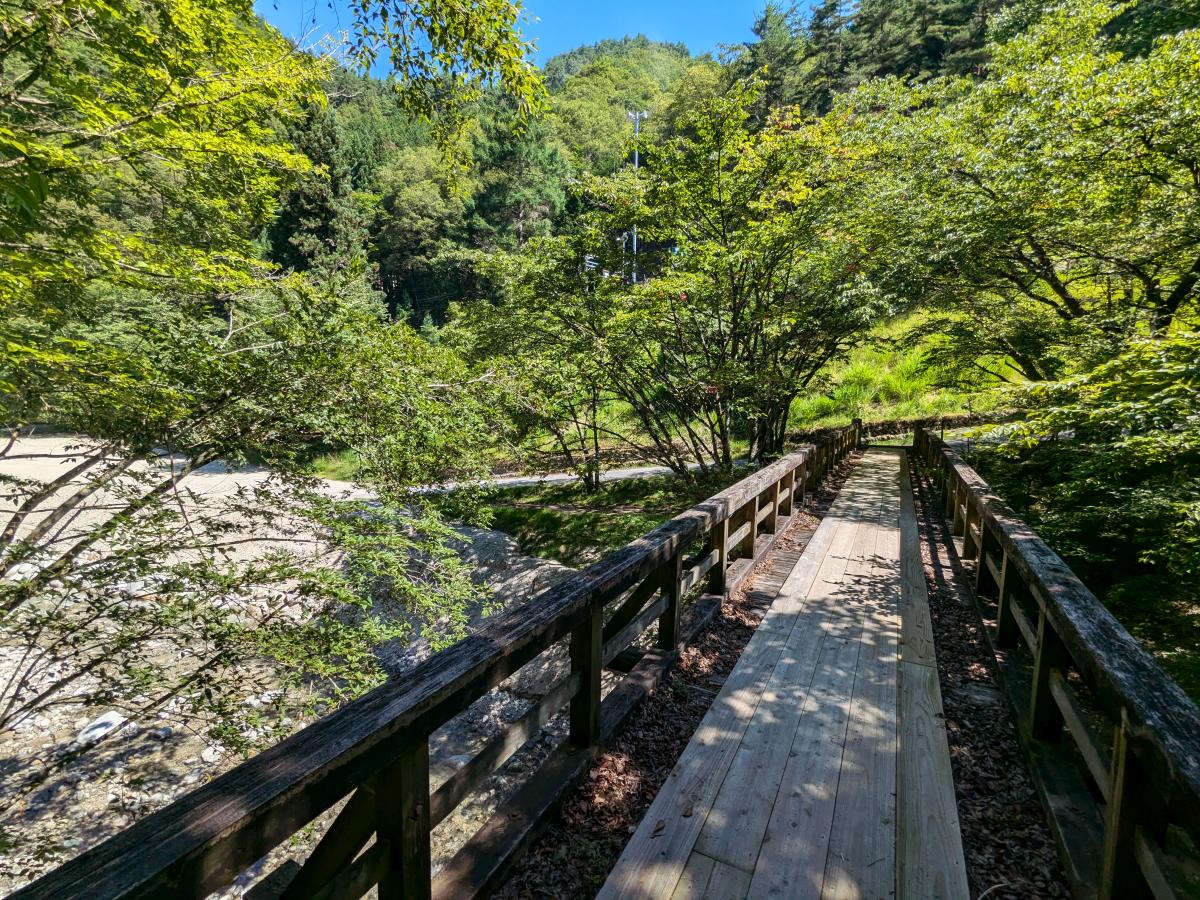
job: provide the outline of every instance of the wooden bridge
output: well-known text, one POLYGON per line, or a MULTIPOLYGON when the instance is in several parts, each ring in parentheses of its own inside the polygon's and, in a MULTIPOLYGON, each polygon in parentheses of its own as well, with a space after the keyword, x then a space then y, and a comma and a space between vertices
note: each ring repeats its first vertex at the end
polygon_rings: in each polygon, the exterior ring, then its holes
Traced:
POLYGON ((869 449, 842 489, 600 893, 602 898, 766 897, 911 898, 966 898, 968 893, 915 515, 904 450, 869 449))
MULTIPOLYGON (((269 871, 249 892, 253 900, 313 898, 462 898, 488 895, 555 812, 558 804, 696 633, 788 529, 794 508, 862 439, 857 423, 764 468, 521 607, 497 616, 480 631, 57 869, 15 896, 204 898, 266 859, 269 871), (534 660, 549 661, 566 644, 562 675, 523 716, 476 751, 467 764, 431 790, 430 734, 534 660), (569 720, 569 736, 450 860, 433 871, 430 831, 558 714, 569 720), (288 840, 335 807, 336 814, 313 849, 287 853, 288 840), (600 676, 605 669, 622 677, 605 695, 600 676), (652 628, 653 647, 636 640, 652 628)), ((799 560, 603 889, 603 897, 728 897, 967 898, 968 894, 909 476, 909 450, 869 448, 799 560)), ((1061 562, 933 432, 918 430, 911 454, 940 492, 961 561, 977 580, 979 604, 1026 757, 1074 892, 1079 898, 1196 897, 1200 828, 1200 711, 1061 562)))

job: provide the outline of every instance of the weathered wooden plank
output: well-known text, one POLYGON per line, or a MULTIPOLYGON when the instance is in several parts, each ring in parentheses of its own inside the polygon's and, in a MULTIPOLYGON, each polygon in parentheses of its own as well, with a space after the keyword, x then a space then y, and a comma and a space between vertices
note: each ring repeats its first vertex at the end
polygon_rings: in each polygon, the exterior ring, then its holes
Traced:
POLYGON ((673 652, 679 645, 679 632, 683 593, 681 588, 682 576, 682 553, 675 556, 664 568, 664 597, 667 601, 665 608, 659 617, 656 639, 656 647, 673 652))
POLYGON ((1138 865, 1155 900, 1183 900, 1200 896, 1200 861, 1194 859, 1186 860, 1170 856, 1142 829, 1137 828, 1134 835, 1135 852, 1138 865))
POLYGON ((434 879, 432 893, 435 900, 469 900, 490 895, 499 884, 514 860, 538 836, 550 817, 556 812, 567 792, 586 773, 595 753, 594 748, 574 748, 566 742, 545 761, 532 778, 523 784, 509 800, 498 808, 491 818, 459 851, 434 879))
POLYGON ((629 624, 604 644, 602 656, 602 665, 607 666, 623 651, 665 611, 669 603, 669 598, 663 594, 647 607, 629 624))
MULTIPOLYGON (((386 873, 389 862, 388 853, 389 847, 386 841, 377 841, 344 869, 340 871, 327 883, 319 889, 303 895, 312 900, 355 900, 363 896, 383 878, 386 873)), ((311 888, 312 884, 305 886, 311 888)))
POLYGON ((969 893, 950 761, 936 668, 902 661, 899 667, 899 735, 897 781, 898 828, 897 833, 897 897, 901 900, 957 900, 969 897, 969 893))
MULTIPOLYGON (((855 603, 855 593, 862 590, 853 580, 870 567, 879 530, 876 526, 886 482, 886 459, 870 453, 842 491, 848 506, 853 503, 856 529, 854 550, 849 554, 837 584, 825 584, 823 591, 815 585, 809 604, 815 602, 819 590, 830 614, 817 668, 804 701, 755 866, 749 895, 816 896, 821 892, 836 801, 836 794, 862 631, 863 603, 855 603)), ((796 623, 796 633, 802 632, 807 623, 802 620, 796 623)))
MULTIPOLYGON (((847 523, 857 520, 850 500, 849 485, 845 485, 842 493, 830 508, 809 541, 799 562, 789 575, 777 597, 759 625, 759 629, 773 629, 789 633, 806 602, 810 591, 829 553, 849 554, 853 546, 854 532, 845 530, 847 523), (837 551, 830 549, 836 537, 840 538, 837 551)), ((846 560, 842 559, 843 571, 846 560)))
POLYGON ((935 656, 932 621, 930 616, 919 529, 916 517, 911 480, 907 464, 900 466, 900 520, 901 596, 901 659, 930 666, 935 665, 935 656))
POLYGON ((707 589, 709 593, 723 595, 727 588, 726 570, 729 562, 729 555, 728 548, 734 545, 729 543, 730 523, 726 520, 714 525, 710 533, 709 540, 712 551, 719 555, 719 564, 710 571, 707 589))
POLYGON ((579 681, 579 687, 571 696, 569 714, 571 743, 577 747, 589 747, 596 744, 600 728, 601 685, 603 662, 602 623, 602 608, 597 604, 590 612, 590 617, 572 633, 570 643, 571 672, 579 681))
POLYGON ((329 882, 341 870, 346 868, 372 837, 374 830, 373 811, 376 803, 375 784, 373 780, 358 789, 339 812, 316 846, 289 880, 286 889, 279 894, 280 900, 297 900, 311 892, 313 886, 329 882))
POLYGON ((1037 633, 1024 610, 1014 596, 1009 601, 1008 612, 1023 638, 1026 646, 1030 652, 1035 652, 1037 647, 1037 633))
POLYGON ((714 864, 714 860, 701 854, 693 852, 687 862, 678 883, 670 896, 671 900, 696 900, 703 897, 711 876, 714 864))
POLYGON ((895 893, 898 653, 900 620, 901 570, 899 525, 900 511, 900 469, 907 464, 901 456, 889 485, 888 499, 877 527, 874 551, 865 575, 863 603, 866 607, 846 740, 838 783, 833 825, 826 860, 822 897, 834 900, 885 900, 895 893))
POLYGON ((749 885, 750 875, 695 851, 689 858, 675 891, 671 895, 671 900, 744 900, 749 885))
POLYGON ((728 534, 727 546, 731 548, 740 549, 746 541, 752 530, 752 523, 745 522, 728 534))
POLYGON ((1002 577, 1001 569, 990 554, 987 554, 983 557, 985 565, 989 572, 995 584, 999 585, 1002 577))
MULTIPOLYGON (((1058 845, 1066 876, 1075 896, 1088 898, 1097 897, 1103 845, 1103 823, 1100 810, 1085 780, 1075 748, 1066 742, 1050 743, 1022 739, 1020 744, 1052 832, 1058 845)), ((1028 716, 1031 679, 1029 666, 1025 658, 1016 654, 1010 654, 1000 660, 998 667, 1005 696, 1015 721, 1024 721, 1028 716)), ((1017 731, 1024 738, 1028 732, 1017 731)))
POLYGON ((762 697, 695 845, 701 853, 752 872, 767 825, 767 815, 775 801, 797 729, 802 726, 806 699, 815 675, 824 642, 835 626, 831 621, 841 601, 835 598, 850 560, 872 549, 875 537, 863 523, 840 519, 836 534, 822 560, 821 568, 814 576, 802 612, 789 620, 792 624, 781 659, 764 686, 762 697))
POLYGON ((429 900, 431 869, 429 765, 428 737, 421 737, 396 760, 379 778, 376 793, 377 802, 374 811, 376 838, 386 855, 386 863, 378 887, 378 900, 429 900))
POLYGON ((605 624, 603 632, 603 640, 606 645, 631 622, 632 622, 645 607, 647 601, 662 589, 661 578, 661 573, 656 573, 634 589, 630 594, 611 615, 605 624))
POLYGON ((826 639, 816 673, 802 712, 802 727, 797 730, 755 867, 749 894, 753 896, 771 895, 785 897, 819 896, 822 886, 835 805, 836 788, 846 734, 853 679, 860 647, 855 634, 826 639))
POLYGON ((715 549, 702 557, 684 573, 680 580, 680 592, 684 595, 688 594, 712 568, 721 561, 720 551, 715 549))
POLYGON ((1081 753, 1091 775, 1102 795, 1107 799, 1109 790, 1110 754, 1079 704, 1074 691, 1058 669, 1050 671, 1049 682, 1050 690, 1060 710, 1063 719, 1081 753))
POLYGON ((750 886, 751 874, 718 861, 714 861, 712 871, 707 885, 702 896, 706 900, 745 900, 750 886))
POLYGON ((577 692, 581 683, 579 673, 573 673, 553 688, 523 716, 508 726, 503 732, 488 743, 462 768, 457 771, 434 792, 430 799, 431 828, 444 820, 464 798, 474 790, 544 727, 577 692))
POLYGON ((648 897, 670 896, 676 887, 706 817, 738 745, 760 699, 762 688, 778 661, 785 643, 785 634, 760 630, 752 637, 738 663, 705 716, 692 739, 656 797, 597 897, 601 898, 648 897))

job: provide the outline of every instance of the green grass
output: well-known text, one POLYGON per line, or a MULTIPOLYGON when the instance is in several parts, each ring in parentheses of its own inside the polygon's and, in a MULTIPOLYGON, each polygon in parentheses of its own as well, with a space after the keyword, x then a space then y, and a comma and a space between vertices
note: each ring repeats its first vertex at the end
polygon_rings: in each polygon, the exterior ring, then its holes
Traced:
POLYGON ((703 500, 745 475, 744 470, 724 479, 714 479, 691 485, 669 476, 630 480, 602 485, 598 491, 590 494, 577 485, 550 485, 495 492, 486 502, 483 510, 490 527, 517 537, 521 552, 527 555, 555 559, 573 567, 583 567, 650 531, 664 521, 703 500))
POLYGON ((908 347, 900 340, 916 321, 912 317, 895 320, 877 328, 869 342, 851 352, 848 358, 829 367, 816 388, 793 403, 791 410, 791 429, 800 431, 845 425, 857 417, 869 421, 922 418, 966 412, 969 403, 977 412, 990 406, 987 395, 962 393, 940 386, 941 373, 926 364, 924 351, 919 347, 908 347))
POLYGON ((317 457, 313 462, 314 469, 312 473, 318 477, 343 481, 355 481, 359 473, 359 467, 360 463, 358 455, 352 450, 346 450, 323 454, 317 457))

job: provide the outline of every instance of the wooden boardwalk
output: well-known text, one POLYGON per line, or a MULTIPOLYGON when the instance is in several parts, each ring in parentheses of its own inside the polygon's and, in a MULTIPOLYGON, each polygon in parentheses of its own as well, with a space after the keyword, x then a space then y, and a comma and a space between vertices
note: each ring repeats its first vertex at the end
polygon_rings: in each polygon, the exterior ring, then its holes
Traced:
POLYGON ((602 889, 601 898, 891 898, 966 898, 968 893, 938 681, 916 520, 903 449, 878 448, 867 451, 791 572, 755 634, 602 889))

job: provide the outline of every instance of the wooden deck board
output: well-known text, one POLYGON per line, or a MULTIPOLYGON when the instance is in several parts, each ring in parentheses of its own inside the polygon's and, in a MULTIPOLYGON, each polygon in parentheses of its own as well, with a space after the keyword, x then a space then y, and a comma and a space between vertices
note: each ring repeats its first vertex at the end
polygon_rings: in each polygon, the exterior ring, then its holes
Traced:
MULTIPOLYGON (((803 714, 804 705, 829 628, 829 606, 824 604, 805 615, 806 628, 792 628, 778 665, 766 685, 756 713, 745 734, 695 846, 700 852, 747 871, 753 871, 767 822, 762 810, 772 808, 789 755, 791 743, 803 714)), ((790 583, 791 592, 810 594, 810 586, 819 598, 840 581, 859 544, 859 535, 867 533, 861 521, 834 528, 838 537, 829 544, 821 566, 810 581, 790 583)), ((797 615, 806 608, 803 602, 794 604, 797 615)), ((786 584, 779 599, 789 592, 786 584)))
POLYGON ((873 554, 864 567, 861 586, 866 607, 844 753, 842 758, 834 820, 825 867, 822 897, 840 900, 883 900, 894 896, 895 876, 896 707, 900 593, 897 579, 900 568, 900 546, 897 509, 891 503, 881 506, 873 554))
POLYGON ((919 535, 907 461, 900 468, 900 515, 902 618, 901 659, 931 666, 936 664, 933 636, 919 535))
POLYGON ((770 609, 601 891, 600 897, 690 898, 799 897, 828 898, 966 897, 967 888, 937 682, 919 542, 903 451, 869 450, 785 579, 774 565, 759 588, 769 593, 779 587, 770 609), (908 618, 925 616, 910 630, 908 618))

